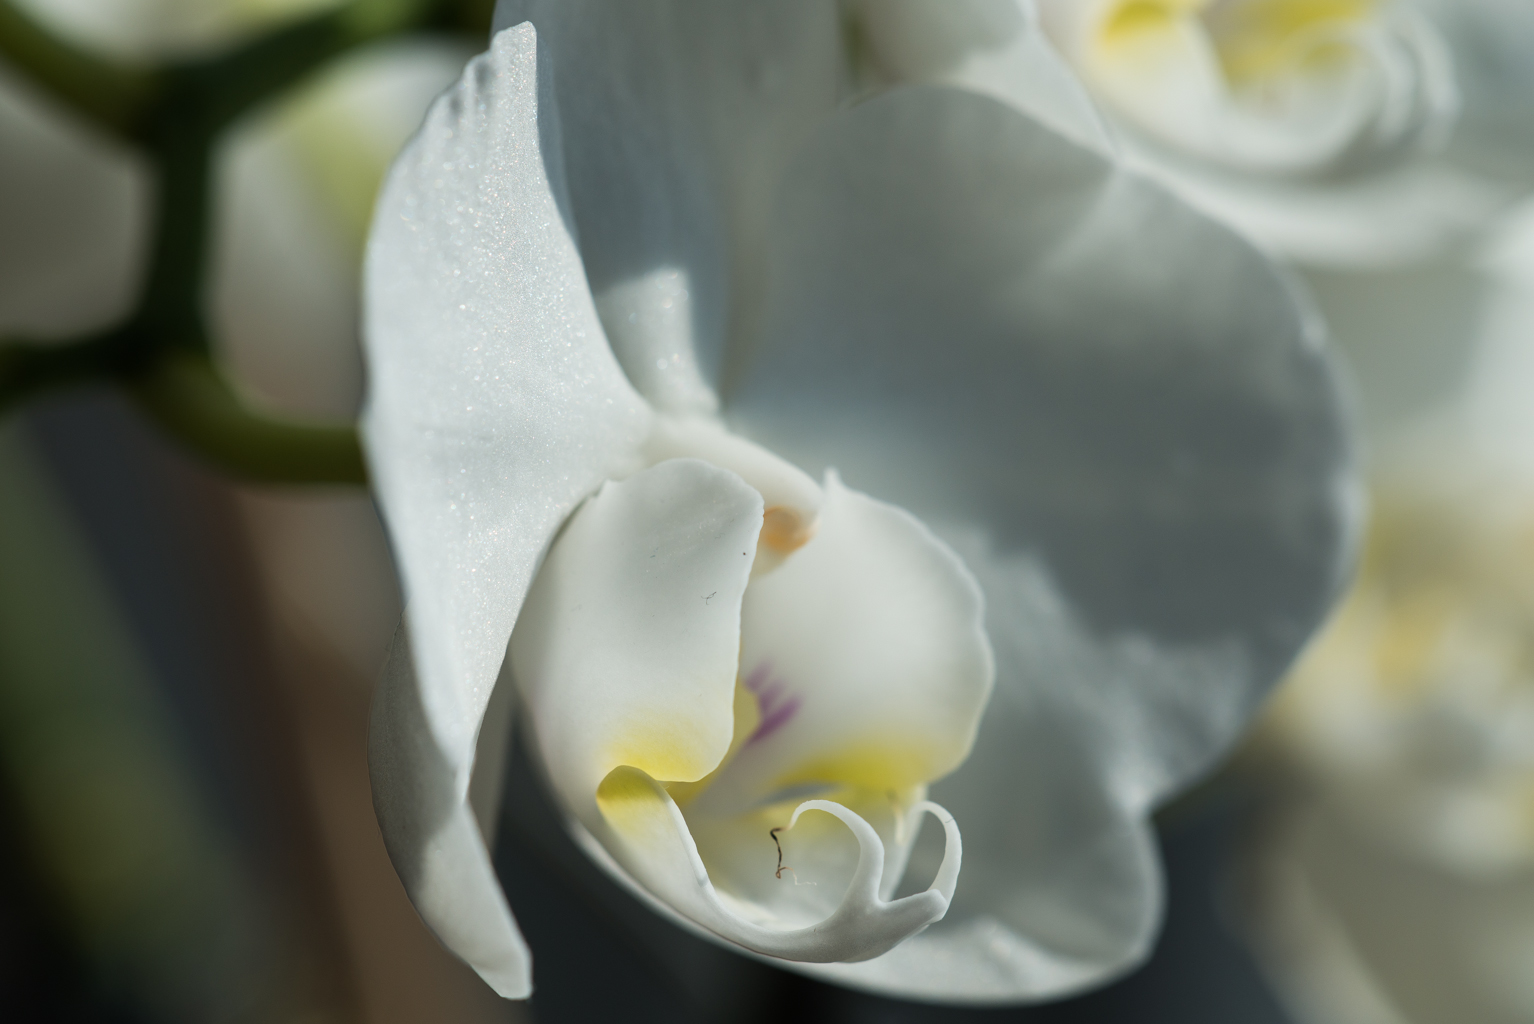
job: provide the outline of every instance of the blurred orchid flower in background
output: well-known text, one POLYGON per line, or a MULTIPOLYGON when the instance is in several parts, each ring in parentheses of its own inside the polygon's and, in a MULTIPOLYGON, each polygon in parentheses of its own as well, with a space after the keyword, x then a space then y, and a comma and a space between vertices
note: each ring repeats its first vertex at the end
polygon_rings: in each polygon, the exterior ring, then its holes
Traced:
POLYGON ((15 0, 17 7, 60 34, 97 52, 133 61, 201 55, 228 46, 277 25, 341 6, 346 0, 15 0))
POLYGON ((1436 479, 1416 479, 1413 490, 1380 490, 1369 550, 1358 587, 1276 701, 1263 733, 1264 767, 1282 769, 1277 803, 1249 847, 1254 939, 1301 1021, 1317 1024, 1507 1024, 1528 1019, 1534 1004, 1525 969, 1534 934, 1534 557, 1534 506, 1527 486, 1446 471, 1436 479))
POLYGON ((1534 520, 1534 203, 1534 6, 1498 0, 1303 3, 1296 0, 1228 0, 1216 3, 1046 4, 1048 26, 1113 116, 1132 158, 1185 196, 1299 266, 1356 374, 1363 406, 1377 515, 1361 580, 1336 620, 1304 660, 1254 751, 1280 799, 1247 852, 1255 883, 1252 928, 1268 967, 1300 1019, 1322 1024, 1526 1021, 1534 1004, 1522 967, 1534 938, 1529 851, 1529 529, 1534 520))
POLYGON ((1118 163, 1091 103, 1039 34, 1028 7, 967 4, 945 34, 919 4, 501 3, 491 52, 474 60, 394 166, 376 210, 365 281, 368 455, 410 604, 375 703, 370 759, 384 841, 415 905, 436 934, 505 996, 529 994, 531 962, 486 854, 515 706, 572 831, 594 859, 656 910, 716 941, 858 989, 938 1001, 1011 1004, 1066 994, 1125 971, 1147 953, 1160 915, 1160 881, 1147 815, 1219 757, 1328 608, 1346 578, 1360 503, 1344 409, 1318 324, 1283 274, 1245 242, 1118 163), (922 812, 942 820, 941 850, 915 839, 922 812), (905 864, 931 887, 902 887, 905 864))
POLYGON ((1044 24, 1114 120, 1132 160, 1171 183, 1192 202, 1236 225, 1282 256, 1331 268, 1396 266, 1428 258, 1473 238, 1534 186, 1534 121, 1527 99, 1534 90, 1525 44, 1534 28, 1534 10, 1508 0, 1205 0, 1044 0, 1044 24))

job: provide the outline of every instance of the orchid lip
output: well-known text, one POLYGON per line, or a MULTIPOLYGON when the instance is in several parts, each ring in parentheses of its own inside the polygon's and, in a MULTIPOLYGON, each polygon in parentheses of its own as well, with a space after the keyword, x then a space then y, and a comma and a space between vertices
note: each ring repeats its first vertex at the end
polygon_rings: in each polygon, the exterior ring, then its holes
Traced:
POLYGON ((670 458, 601 489, 577 510, 553 546, 529 594, 509 647, 514 676, 532 715, 551 783, 566 807, 636 883, 701 929, 763 955, 809 963, 857 961, 883 953, 945 915, 961 856, 957 826, 947 812, 924 801, 926 784, 963 760, 989 691, 993 664, 981 622, 984 602, 962 563, 911 515, 849 490, 831 473, 823 485, 803 485, 799 471, 709 423, 662 424, 655 447, 674 450, 686 442, 752 473, 765 487, 797 491, 816 512, 816 533, 765 573, 756 570, 766 500, 759 489, 735 471, 695 457, 670 458), (942 821, 948 854, 932 888, 901 900, 886 900, 907 860, 916 818, 929 812, 942 821), (842 827, 799 823, 809 809, 830 814, 842 827), (792 834, 792 874, 782 875, 783 837, 792 834))

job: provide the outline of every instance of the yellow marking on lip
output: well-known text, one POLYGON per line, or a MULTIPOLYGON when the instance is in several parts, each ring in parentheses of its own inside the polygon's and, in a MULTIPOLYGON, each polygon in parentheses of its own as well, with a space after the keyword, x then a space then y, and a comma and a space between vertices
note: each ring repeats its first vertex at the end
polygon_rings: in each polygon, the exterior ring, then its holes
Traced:
POLYGON ((1098 24, 1095 39, 1099 59, 1119 61, 1176 56, 1190 31, 1205 33, 1217 56, 1226 79, 1235 86, 1253 82, 1301 67, 1313 67, 1337 56, 1339 46, 1324 46, 1319 38, 1308 42, 1305 36, 1361 22, 1375 14, 1378 0, 1126 0, 1110 8, 1098 24))
POLYGON ((705 754, 701 733, 706 727, 703 721, 680 718, 660 718, 653 722, 630 722, 623 736, 607 747, 607 764, 631 766, 658 780, 689 782, 700 779, 717 767, 705 754))
POLYGON ((1206 0, 1128 0, 1115 6, 1103 20, 1097 33, 1101 42, 1111 44, 1124 41, 1143 32, 1161 30, 1168 27, 1178 19, 1203 7, 1206 0))
POLYGON ((1154 73, 1155 68, 1185 59, 1190 31, 1197 31, 1195 19, 1206 0, 1125 0, 1106 11, 1093 33, 1090 49, 1094 63, 1110 67, 1140 66, 1141 73, 1154 73))
POLYGON ((802 762, 776 780, 775 789, 815 783, 841 784, 880 792, 892 790, 899 791, 924 784, 944 773, 930 744, 919 741, 908 743, 886 740, 853 743, 833 753, 802 762))
POLYGON ((663 794, 655 781, 639 769, 625 765, 613 769, 598 786, 595 796, 598 809, 606 823, 627 842, 643 847, 663 846, 674 839, 674 832, 663 794))
POLYGON ((1335 48, 1314 45, 1296 49, 1307 34, 1344 27, 1367 19, 1375 13, 1378 0, 1242 0, 1213 5, 1202 17, 1219 56, 1224 73, 1231 82, 1239 84, 1269 77, 1300 65, 1313 65, 1335 53, 1335 48))
POLYGON ((666 788, 679 807, 684 807, 702 793, 732 761, 739 750, 754 732, 759 724, 761 716, 757 697, 737 680, 734 696, 734 730, 729 748, 717 767, 707 775, 694 782, 674 782, 666 784, 666 788))

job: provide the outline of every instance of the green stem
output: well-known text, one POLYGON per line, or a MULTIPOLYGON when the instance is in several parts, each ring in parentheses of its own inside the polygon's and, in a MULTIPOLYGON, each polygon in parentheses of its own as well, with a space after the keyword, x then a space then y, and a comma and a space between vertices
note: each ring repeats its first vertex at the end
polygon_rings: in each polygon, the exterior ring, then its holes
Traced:
POLYGON ((61 42, 7 0, 0 0, 0 58, 80 115, 120 137, 132 137, 141 116, 155 98, 159 79, 154 73, 124 66, 90 54, 61 42))
POLYGON ((216 141, 231 122, 357 45, 412 29, 472 25, 481 31, 488 27, 489 0, 355 0, 340 9, 287 26, 226 53, 145 72, 96 58, 57 40, 6 0, 0 0, 0 55, 77 112, 147 150, 158 171, 157 207, 149 271, 139 305, 124 326, 70 345, 0 344, 0 417, 41 390, 112 378, 125 384, 148 417, 181 442, 225 470, 248 479, 269 482, 366 484, 367 473, 354 428, 306 426, 256 415, 241 402, 212 363, 203 315, 211 191, 210 169, 216 141))
POLYGON ((128 380, 129 390, 144 413, 171 436, 218 467, 244 480, 271 483, 367 485, 368 475, 358 435, 352 426, 304 425, 265 417, 247 408, 206 356, 172 351, 161 357, 152 367, 128 380))

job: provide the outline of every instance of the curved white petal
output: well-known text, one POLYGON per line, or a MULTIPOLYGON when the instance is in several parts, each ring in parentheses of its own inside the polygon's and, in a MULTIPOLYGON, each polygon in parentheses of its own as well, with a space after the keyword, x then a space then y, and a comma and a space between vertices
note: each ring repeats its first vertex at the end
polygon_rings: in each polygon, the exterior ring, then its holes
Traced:
POLYGON ((922 800, 909 811, 910 819, 930 812, 944 827, 944 854, 939 870, 927 890, 895 900, 886 900, 881 894, 887 850, 879 833, 861 816, 840 802, 816 799, 801 802, 787 818, 783 834, 796 828, 805 810, 823 811, 840 821, 856 840, 855 866, 845 887, 833 893, 830 913, 800 927, 760 923, 750 906, 721 898, 693 842, 686 820, 666 789, 643 772, 623 766, 606 780, 599 798, 606 819, 602 832, 609 837, 604 845, 624 871, 643 882, 645 892, 694 928, 795 968, 814 970, 817 965, 860 962, 878 957, 945 915, 961 865, 962 845, 954 818, 939 806, 922 800))
POLYGON ((444 750, 429 725, 428 699, 415 672, 406 630, 402 623, 375 694, 369 735, 369 762, 375 809, 386 848, 410 899, 426 924, 446 947, 473 967, 499 994, 507 998, 525 998, 531 994, 531 958, 497 880, 480 827, 459 789, 457 751, 444 750))
POLYGON ((773 574, 754 581, 743 602, 740 665, 743 685, 757 697, 759 720, 747 741, 696 804, 712 813, 749 808, 796 786, 852 787, 901 794, 952 772, 968 755, 994 679, 994 661, 983 623, 984 602, 978 585, 958 557, 907 512, 846 489, 832 473, 826 484, 826 500, 816 537, 773 574))
POLYGON ((740 604, 750 573, 763 514, 762 497, 734 474, 695 459, 673 459, 603 488, 576 513, 554 546, 533 587, 509 649, 514 674, 536 730, 542 760, 566 809, 591 828, 598 827, 597 788, 615 767, 630 766, 662 781, 694 782, 715 769, 731 744, 740 638, 740 604))
POLYGON ((765 506, 762 542, 780 555, 796 549, 813 536, 823 499, 821 488, 806 473, 763 448, 727 430, 718 420, 711 417, 679 417, 659 415, 644 448, 645 461, 652 464, 675 458, 697 458, 738 475, 761 494, 765 506))
POLYGON ((366 266, 365 334, 371 388, 363 426, 374 482, 403 576, 426 723, 457 776, 457 796, 465 793, 475 738, 524 594, 547 543, 572 509, 603 480, 636 459, 650 416, 608 351, 565 220, 551 80, 530 26, 498 35, 490 52, 471 62, 458 85, 435 104, 421 132, 396 162, 379 201, 366 266))
POLYGON ((812 143, 782 189, 766 330, 726 407, 747 434, 809 469, 834 462, 852 484, 907 507, 957 543, 986 590, 990 633, 1000 658, 999 687, 971 762, 943 785, 944 797, 979 806, 1000 777, 1017 780, 967 851, 987 886, 955 897, 974 916, 950 915, 960 934, 1008 934, 991 947, 1014 950, 986 969, 994 984, 972 990, 960 974, 920 968, 919 944, 961 941, 931 933, 915 940, 907 969, 837 968, 842 980, 936 998, 993 1001, 1044 996, 1124 968, 1143 954, 1158 911, 1157 878, 1142 817, 1154 802, 1216 758, 1331 603, 1349 564, 1359 500, 1338 384, 1314 323, 1277 270, 1240 240, 1149 185, 988 99, 943 88, 901 89, 856 108, 812 143), (1003 650, 1063 624, 1059 672, 1023 672, 1003 650), (1060 868, 1043 900, 1015 867, 1025 846, 1060 868), (1053 600, 1053 622, 1029 604, 1053 600))
POLYGON ((583 259, 613 348, 636 387, 661 410, 679 413, 711 412, 727 334, 752 313, 774 184, 804 136, 836 108, 845 66, 837 7, 825 0, 646 0, 499 0, 495 28, 530 20, 554 55, 570 189, 583 259))
POLYGON ((1076 141, 1108 153, 1115 148, 1102 119, 1077 75, 1056 52, 1042 29, 1032 0, 946 0, 942 4, 923 0, 848 0, 880 71, 895 84, 937 83, 961 86, 1008 102, 1076 141))

